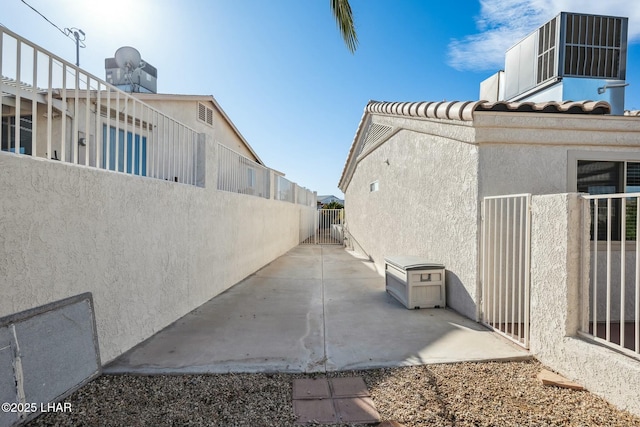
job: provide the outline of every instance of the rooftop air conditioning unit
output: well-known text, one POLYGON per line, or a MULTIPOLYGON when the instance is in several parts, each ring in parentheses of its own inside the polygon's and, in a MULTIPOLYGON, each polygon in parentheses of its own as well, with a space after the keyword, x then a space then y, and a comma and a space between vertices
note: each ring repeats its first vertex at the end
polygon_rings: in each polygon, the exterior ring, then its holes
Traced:
POLYGON ((517 43, 506 52, 504 72, 500 72, 481 83, 480 99, 491 101, 542 102, 582 101, 587 100, 609 102, 613 115, 621 115, 624 111, 624 97, 626 81, 628 18, 562 12, 517 43))

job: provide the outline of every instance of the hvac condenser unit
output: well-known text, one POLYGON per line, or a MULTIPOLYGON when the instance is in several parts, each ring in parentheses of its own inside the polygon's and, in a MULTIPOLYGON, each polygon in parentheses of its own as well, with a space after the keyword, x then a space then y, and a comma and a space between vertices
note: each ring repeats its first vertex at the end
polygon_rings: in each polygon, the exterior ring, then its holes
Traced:
POLYGON ((445 265, 431 263, 423 258, 412 256, 397 256, 385 258, 385 275, 386 291, 409 309, 445 307, 446 303, 445 278, 445 265))
POLYGON ((562 12, 507 51, 505 59, 505 74, 504 96, 507 101, 530 102, 600 100, 611 104, 613 114, 622 114, 624 109, 624 87, 626 86, 628 17, 591 15, 576 13, 562 12))
POLYGON ((481 90, 481 99, 499 98, 507 101, 530 102, 602 100, 611 104, 613 114, 623 114, 624 106, 624 92, 626 73, 628 18, 563 12, 507 50, 505 60, 505 72, 488 79, 481 90), (495 79, 505 81, 496 86, 495 79))

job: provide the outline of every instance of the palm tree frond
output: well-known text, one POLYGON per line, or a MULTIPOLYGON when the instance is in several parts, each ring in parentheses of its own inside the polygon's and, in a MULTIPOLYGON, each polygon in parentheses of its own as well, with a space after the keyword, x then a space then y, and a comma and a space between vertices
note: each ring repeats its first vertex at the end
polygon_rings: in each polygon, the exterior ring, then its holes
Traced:
POLYGON ((357 36, 351 8, 348 0, 330 0, 331 8, 337 24, 338 28, 347 47, 351 53, 354 53, 358 44, 357 36))

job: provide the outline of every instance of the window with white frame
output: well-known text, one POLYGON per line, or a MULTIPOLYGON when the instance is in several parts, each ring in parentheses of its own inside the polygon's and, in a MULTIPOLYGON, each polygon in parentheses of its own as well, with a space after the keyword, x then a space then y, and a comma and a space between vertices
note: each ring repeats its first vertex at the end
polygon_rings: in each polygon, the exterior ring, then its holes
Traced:
POLYGON ((373 181, 375 182, 371 182, 369 186, 370 192, 375 192, 379 190, 379 182, 377 181, 373 181))
POLYGON ((249 167, 247 170, 248 174, 247 179, 248 177, 248 179, 247 183, 249 188, 254 188, 256 183, 255 184, 256 178, 256 172, 254 168, 249 167))
MULTIPOLYGON (((614 160, 583 160, 577 159, 576 164, 576 191, 595 195, 600 194, 633 193, 640 192, 640 161, 614 160)), ((626 203, 626 240, 635 240, 636 236, 635 227, 635 214, 637 207, 635 198, 617 199, 611 201, 611 239, 621 241, 621 202, 626 203)), ((607 210, 606 206, 601 206, 597 216, 598 225, 598 240, 607 240, 607 210)))

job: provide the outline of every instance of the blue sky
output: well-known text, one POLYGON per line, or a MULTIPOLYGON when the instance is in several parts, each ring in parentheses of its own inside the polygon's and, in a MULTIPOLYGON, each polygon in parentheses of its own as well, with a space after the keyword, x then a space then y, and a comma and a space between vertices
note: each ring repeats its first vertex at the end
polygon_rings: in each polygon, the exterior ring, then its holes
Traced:
MULTIPOLYGON (((640 109, 640 0, 458 0, 452 3, 421 0, 351 0, 360 44, 354 56, 345 48, 326 0, 25 0, 59 27, 81 28, 86 34, 86 48, 80 50, 80 66, 104 80, 104 59, 112 56, 119 47, 127 45, 137 48, 145 61, 158 68, 158 91, 164 93, 213 95, 267 166, 286 173, 288 178, 321 194, 343 195, 336 187, 364 107, 369 100, 402 101, 478 100, 480 82, 504 67, 504 50, 563 10, 630 17, 626 109, 640 109)), ((71 62, 75 62, 75 44, 20 0, 3 0, 0 24, 71 62)))

